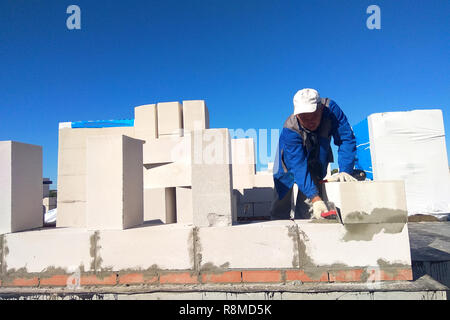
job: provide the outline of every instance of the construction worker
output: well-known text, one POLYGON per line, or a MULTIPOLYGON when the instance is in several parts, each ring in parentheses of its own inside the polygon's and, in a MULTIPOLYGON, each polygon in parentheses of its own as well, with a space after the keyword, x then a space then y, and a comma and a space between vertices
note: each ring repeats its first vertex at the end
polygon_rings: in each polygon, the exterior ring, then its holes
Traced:
POLYGON ((356 151, 356 143, 354 134, 344 113, 334 101, 327 98, 320 98, 319 93, 313 89, 302 89, 296 93, 293 100, 294 106, 294 111, 285 122, 280 137, 274 167, 274 177, 275 191, 271 211, 272 219, 287 219, 291 218, 302 219, 323 219, 322 215, 330 210, 321 197, 319 183, 326 176, 328 164, 334 161, 330 143, 333 136, 334 145, 338 146, 338 156, 339 172, 327 178, 327 181, 357 181, 351 175, 353 171, 356 151), (296 196, 297 187, 294 191, 294 182, 298 188, 298 192, 296 196))

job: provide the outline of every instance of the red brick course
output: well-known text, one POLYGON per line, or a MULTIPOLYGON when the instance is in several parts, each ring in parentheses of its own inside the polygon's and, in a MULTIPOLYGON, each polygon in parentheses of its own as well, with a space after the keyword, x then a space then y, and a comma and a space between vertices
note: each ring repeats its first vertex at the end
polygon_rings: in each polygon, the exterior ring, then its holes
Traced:
POLYGON ((245 270, 243 271, 242 272, 242 282, 257 283, 274 283, 281 282, 282 280, 282 274, 280 270, 245 270))
POLYGON ((202 281, 202 283, 239 283, 241 282, 241 278, 242 276, 240 271, 225 271, 227 272, 219 273, 204 273, 201 275, 202 281))
POLYGON ((194 284, 198 283, 198 276, 194 275, 189 272, 169 272, 160 275, 160 283, 163 284, 194 284))
MULTIPOLYGON (((373 270, 357 269, 326 271, 314 276, 303 270, 294 270, 296 269, 282 270, 277 269, 271 270, 231 270, 218 273, 216 272, 201 272, 199 275, 195 273, 187 271, 173 272, 163 272, 158 275, 150 275, 143 272, 116 273, 114 272, 100 275, 87 273, 80 276, 80 286, 104 286, 125 285, 154 284, 180 284, 215 283, 219 284, 232 283, 279 283, 295 281, 310 282, 357 282, 366 281, 370 282, 375 281, 403 281, 412 280, 412 269, 373 270)), ((40 286, 45 287, 60 286, 66 286, 70 276, 65 274, 41 277, 30 275, 30 277, 4 278, 0 281, 0 286, 7 287, 35 287, 40 286)))

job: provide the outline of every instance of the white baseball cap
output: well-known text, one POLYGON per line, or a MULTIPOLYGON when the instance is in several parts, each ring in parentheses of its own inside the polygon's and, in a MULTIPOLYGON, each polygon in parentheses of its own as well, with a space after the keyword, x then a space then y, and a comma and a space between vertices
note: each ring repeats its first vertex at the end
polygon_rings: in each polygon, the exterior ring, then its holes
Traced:
POLYGON ((298 91, 295 95, 293 99, 294 107, 294 115, 303 113, 307 113, 316 112, 318 104, 320 100, 320 94, 314 89, 306 88, 298 91))

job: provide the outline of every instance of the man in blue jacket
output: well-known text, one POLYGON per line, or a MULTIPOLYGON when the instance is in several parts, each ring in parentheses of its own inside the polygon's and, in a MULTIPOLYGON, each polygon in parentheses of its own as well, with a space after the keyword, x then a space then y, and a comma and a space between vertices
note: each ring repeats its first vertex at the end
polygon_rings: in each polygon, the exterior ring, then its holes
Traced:
POLYGON ((278 150, 275 161, 274 170, 275 197, 271 210, 272 219, 289 219, 294 211, 297 219, 323 218, 321 213, 326 213, 328 209, 320 194, 319 182, 326 176, 328 164, 334 161, 330 143, 333 136, 334 145, 338 146, 338 156, 339 172, 326 180, 331 181, 357 181, 352 176, 356 151, 356 143, 354 134, 344 113, 334 101, 327 98, 320 98, 319 93, 313 89, 301 89, 294 97, 294 112, 285 122, 279 140, 278 150), (294 183, 299 187, 295 209, 293 207, 293 191, 294 183))

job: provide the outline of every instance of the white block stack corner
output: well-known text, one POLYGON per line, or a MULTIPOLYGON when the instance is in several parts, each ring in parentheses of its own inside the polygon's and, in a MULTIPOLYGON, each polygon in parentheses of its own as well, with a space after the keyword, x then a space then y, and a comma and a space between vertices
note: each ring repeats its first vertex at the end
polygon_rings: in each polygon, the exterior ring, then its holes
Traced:
POLYGON ((405 184, 408 211, 408 215, 421 214, 428 214, 437 215, 450 213, 450 178, 448 160, 446 148, 444 124, 441 110, 414 110, 405 112, 390 112, 373 114, 368 117, 368 126, 370 142, 370 148, 373 171, 374 181, 395 180, 403 180, 405 184))
POLYGON ((42 147, 13 141, 0 141, 0 234, 9 233, 32 229, 42 227, 43 223, 43 188, 42 165, 42 147))

